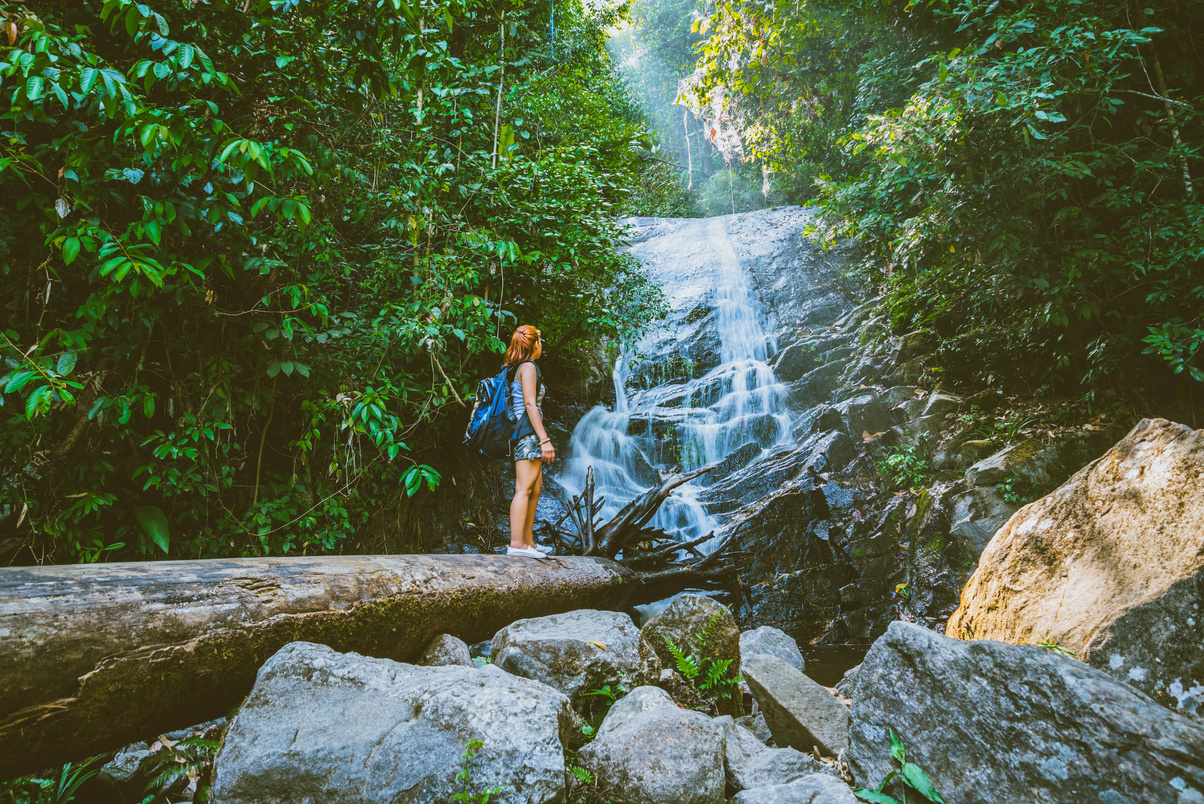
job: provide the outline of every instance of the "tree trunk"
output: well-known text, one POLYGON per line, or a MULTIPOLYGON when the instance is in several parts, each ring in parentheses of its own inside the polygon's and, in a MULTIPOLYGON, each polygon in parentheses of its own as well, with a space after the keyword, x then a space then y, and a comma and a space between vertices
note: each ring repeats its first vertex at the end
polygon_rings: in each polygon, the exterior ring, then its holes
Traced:
POLYGON ((447 632, 470 642, 481 641, 515 620, 583 608, 617 608, 637 585, 631 572, 604 558, 569 557, 546 560, 470 555, 236 559, 0 568, 0 780, 33 772, 226 714, 249 692, 261 664, 285 644, 299 640, 321 643, 336 649, 404 661, 418 655, 432 636, 447 632))

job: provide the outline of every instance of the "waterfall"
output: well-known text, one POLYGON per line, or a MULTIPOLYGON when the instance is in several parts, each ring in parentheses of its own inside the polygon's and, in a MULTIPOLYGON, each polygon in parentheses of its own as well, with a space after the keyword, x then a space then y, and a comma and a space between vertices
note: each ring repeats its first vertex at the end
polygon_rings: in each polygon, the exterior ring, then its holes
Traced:
MULTIPOLYGON (((582 418, 571 436, 569 459, 555 480, 570 496, 582 492, 588 467, 593 467, 597 494, 605 497, 601 520, 609 520, 629 501, 658 483, 657 471, 689 470, 722 460, 746 445, 745 453, 760 449, 753 461, 789 438, 791 418, 787 409, 788 389, 778 382, 767 362, 776 350, 775 340, 764 328, 760 304, 730 242, 722 217, 709 220, 705 237, 699 239, 696 228, 677 237, 660 237, 655 252, 642 253, 638 246, 633 249, 670 298, 673 310, 664 327, 652 332, 618 358, 613 373, 616 402, 614 411, 598 405, 582 418), (698 324, 704 336, 718 341, 718 364, 704 372, 682 357, 679 330, 698 331, 689 320, 703 310, 707 316, 698 324), (628 388, 633 371, 639 373, 642 387, 628 388)), ((705 475, 678 488, 649 523, 686 541, 707 534, 721 523, 696 500, 709 481, 705 475)))

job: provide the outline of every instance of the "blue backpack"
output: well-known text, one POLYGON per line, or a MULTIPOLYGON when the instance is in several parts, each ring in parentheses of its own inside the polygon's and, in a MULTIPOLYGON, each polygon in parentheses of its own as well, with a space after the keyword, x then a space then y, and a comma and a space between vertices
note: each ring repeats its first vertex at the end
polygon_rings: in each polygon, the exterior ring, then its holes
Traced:
MULTIPOLYGON (((525 413, 521 421, 514 418, 510 402, 510 391, 514 375, 517 371, 517 365, 503 368, 498 375, 481 380, 478 386, 463 443, 469 450, 488 458, 502 460, 512 457, 515 444, 519 437, 533 432, 525 413)), ((539 368, 536 364, 537 383, 540 379, 539 368)))

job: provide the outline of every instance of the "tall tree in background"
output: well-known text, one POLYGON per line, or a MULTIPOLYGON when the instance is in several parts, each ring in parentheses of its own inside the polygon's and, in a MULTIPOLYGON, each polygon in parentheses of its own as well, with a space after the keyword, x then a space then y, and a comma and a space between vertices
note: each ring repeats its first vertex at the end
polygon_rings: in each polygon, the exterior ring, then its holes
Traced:
POLYGON ((550 6, 469 0, 244 0, 209 3, 169 0, 150 6, 128 0, 47 0, 0 5, 0 198, 0 305, 5 321, 0 349, 0 561, 91 561, 115 557, 252 555, 365 549, 363 530, 374 513, 439 481, 439 461, 413 452, 430 445, 500 346, 497 336, 519 319, 538 320, 568 354, 658 316, 662 298, 613 246, 621 233, 614 214, 635 203, 648 131, 614 78, 603 42, 615 14, 595 12, 577 0, 557 0, 557 46, 551 44, 550 6), (580 109, 578 125, 567 125, 562 108, 580 109))

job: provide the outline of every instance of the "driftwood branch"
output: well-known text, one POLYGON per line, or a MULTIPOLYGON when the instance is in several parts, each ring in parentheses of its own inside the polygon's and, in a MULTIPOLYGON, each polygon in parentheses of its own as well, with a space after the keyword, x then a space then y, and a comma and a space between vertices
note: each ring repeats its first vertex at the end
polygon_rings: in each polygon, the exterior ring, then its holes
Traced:
POLYGON ((541 523, 544 533, 554 533, 558 548, 566 542, 576 541, 584 555, 596 555, 611 559, 636 573, 640 599, 648 600, 691 585, 731 583, 736 568, 732 560, 735 554, 728 550, 732 539, 730 535, 714 550, 706 555, 697 548, 715 536, 713 532, 685 541, 678 541, 664 530, 645 527, 674 489, 714 468, 710 465, 692 471, 672 475, 662 479, 661 483, 630 502, 610 521, 600 525, 595 521, 604 501, 594 497, 595 489, 592 467, 588 469, 584 489, 570 500, 568 513, 555 524, 541 523), (560 530, 558 525, 570 518, 577 532, 575 536, 560 530))

